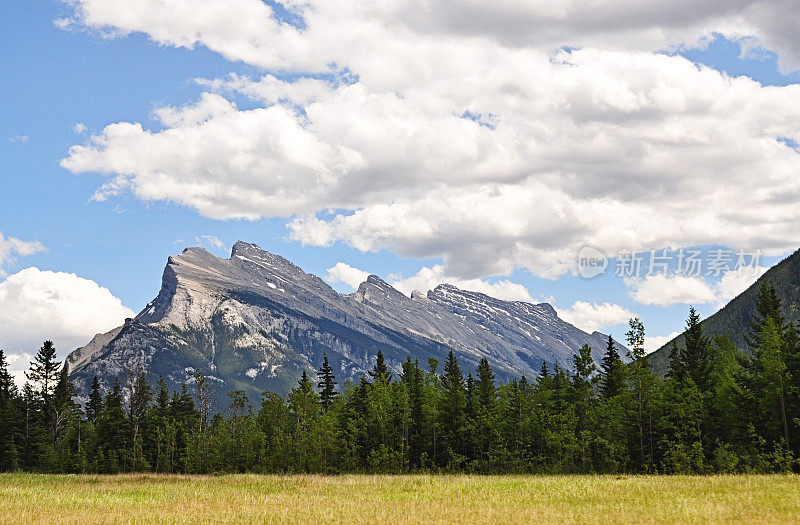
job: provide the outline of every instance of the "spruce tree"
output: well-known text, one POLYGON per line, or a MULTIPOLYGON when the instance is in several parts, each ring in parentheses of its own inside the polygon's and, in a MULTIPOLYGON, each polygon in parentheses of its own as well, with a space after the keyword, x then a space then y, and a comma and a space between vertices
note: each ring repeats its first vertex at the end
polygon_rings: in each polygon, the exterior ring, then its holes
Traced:
POLYGON ((74 385, 70 382, 66 366, 61 369, 58 380, 53 392, 53 401, 50 408, 49 421, 54 447, 58 445, 58 440, 62 435, 68 422, 78 409, 77 404, 72 400, 75 393, 74 385))
POLYGON ((476 391, 474 379, 470 371, 467 376, 465 394, 465 415, 467 419, 474 419, 476 414, 475 412, 476 404, 476 391))
POLYGON ((478 402, 480 406, 485 407, 488 411, 492 411, 496 402, 495 376, 486 358, 482 358, 477 369, 476 392, 478 402))
POLYGON ((46 437, 46 431, 42 415, 42 407, 43 403, 40 397, 30 382, 26 382, 22 389, 22 408, 23 412, 22 421, 22 463, 24 468, 29 469, 34 469, 38 468, 42 457, 42 452, 45 445, 46 437))
POLYGON ((126 455, 128 428, 128 422, 124 408, 122 387, 120 381, 116 379, 111 390, 105 398, 103 409, 97 423, 97 434, 106 459, 106 464, 100 466, 102 471, 108 473, 114 473, 127 470, 126 455))
POLYGON ((8 363, 3 350, 0 348, 0 403, 6 402, 11 399, 12 395, 16 389, 13 378, 8 370, 8 363))
POLYGON ((319 397, 304 369, 297 386, 289 393, 289 414, 291 419, 290 432, 292 438, 291 449, 291 456, 304 472, 309 470, 311 452, 314 448, 312 441, 312 427, 317 418, 319 407, 319 397))
POLYGON ((710 376, 712 369, 712 349, 709 339, 704 335, 700 322, 700 317, 694 307, 690 307, 690 312, 684 337, 685 346, 680 353, 680 364, 681 374, 692 379, 702 393, 708 392, 710 387, 710 376))
POLYGON ((410 420, 408 434, 408 453, 410 465, 414 467, 420 467, 420 460, 424 447, 423 435, 424 431, 424 391, 423 373, 419 366, 418 361, 411 361, 410 355, 403 364, 403 370, 401 378, 401 384, 406 390, 408 397, 410 420))
POLYGON ((685 371, 683 370, 681 356, 681 351, 676 341, 673 341, 669 356, 669 368, 666 377, 678 381, 682 381, 685 376, 685 371))
POLYGON ((607 348, 601 363, 601 391, 603 399, 610 399, 620 394, 624 389, 625 380, 624 373, 624 367, 612 337, 609 335, 607 344, 607 348))
POLYGON ((154 407, 159 418, 164 418, 169 417, 170 399, 169 390, 166 382, 163 376, 161 376, 158 381, 157 388, 158 391, 156 395, 154 407))
POLYGON ((546 381, 550 378, 550 373, 546 361, 543 361, 540 370, 538 379, 541 383, 541 381, 546 381))
POLYGON ((95 374, 92 380, 91 389, 86 407, 86 414, 88 419, 94 423, 95 423, 102 410, 103 404, 103 396, 98 378, 95 374))
POLYGON ((330 365, 326 354, 324 352, 323 357, 323 364, 317 374, 319 380, 318 384, 318 388, 320 391, 320 402, 322 405, 325 412, 328 411, 334 398, 337 394, 335 387, 336 383, 332 368, 330 365))
POLYGON ((392 375, 389 371, 388 367, 385 362, 384 356, 381 350, 379 350, 376 357, 376 362, 372 370, 368 372, 373 381, 378 381, 391 382, 392 379, 392 375))
POLYGON ((452 349, 448 354, 441 377, 442 393, 442 406, 441 411, 443 435, 445 446, 449 447, 451 454, 461 454, 462 450, 466 396, 464 378, 457 359, 452 349))
POLYGON ((56 361, 56 350, 51 340, 47 340, 39 350, 31 363, 30 370, 26 375, 27 379, 38 386, 37 393, 47 404, 50 401, 56 384, 59 379, 60 367, 60 363, 56 361))
POLYGON ((786 388, 787 384, 786 365, 781 351, 783 344, 781 331, 773 317, 767 317, 758 338, 761 345, 756 355, 760 365, 760 384, 764 386, 761 397, 765 412, 774 416, 768 425, 773 428, 780 428, 779 432, 771 431, 773 437, 781 436, 789 444, 789 435, 786 405, 786 388))
POLYGON ((18 465, 18 460, 15 439, 16 435, 19 430, 17 420, 19 405, 16 388, 12 377, 8 370, 8 363, 2 350, 0 350, 0 471, 15 470, 18 465))
POLYGON ((755 301, 755 311, 750 322, 750 329, 744 339, 752 352, 761 347, 761 340, 760 336, 768 319, 772 319, 775 325, 782 331, 784 327, 785 320, 781 313, 781 302, 777 295, 774 287, 769 283, 764 281, 760 284, 758 294, 755 301))
POLYGON ((152 390, 148 382, 144 370, 139 370, 141 371, 130 379, 129 406, 130 438, 133 448, 133 468, 138 471, 146 469, 147 463, 144 457, 144 434, 146 430, 146 417, 148 407, 152 398, 152 390))

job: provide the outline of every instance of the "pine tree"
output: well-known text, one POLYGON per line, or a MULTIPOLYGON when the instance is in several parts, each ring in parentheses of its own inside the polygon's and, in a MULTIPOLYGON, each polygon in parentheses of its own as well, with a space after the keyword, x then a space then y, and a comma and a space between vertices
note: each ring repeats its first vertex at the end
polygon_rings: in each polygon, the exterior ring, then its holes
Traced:
POLYGON ((152 398, 152 391, 144 371, 140 370, 141 371, 130 379, 129 404, 130 439, 133 446, 133 468, 138 471, 147 469, 147 462, 144 456, 144 438, 147 410, 152 398))
POLYGON ((126 457, 128 423, 123 404, 123 396, 122 387, 118 379, 116 379, 111 390, 105 398, 103 409, 97 423, 97 434, 107 462, 99 467, 103 472, 112 473, 127 470, 126 457))
POLYGON ((442 407, 441 411, 443 435, 444 440, 451 453, 451 460, 454 459, 453 455, 460 455, 462 451, 466 395, 463 375, 455 355, 452 350, 448 354, 441 379, 442 391, 442 407))
POLYGON ((754 351, 762 346, 760 336, 768 319, 772 319, 777 327, 783 331, 785 320, 781 313, 781 301, 777 296, 775 288, 769 283, 764 281, 760 284, 758 294, 755 303, 755 311, 750 322, 750 331, 746 334, 745 339, 751 351, 754 351))
POLYGON ((420 467, 420 460, 424 447, 424 427, 425 423, 424 412, 424 388, 423 373, 419 366, 418 361, 411 361, 410 355, 403 364, 403 371, 401 377, 401 385, 407 390, 410 419, 408 433, 408 454, 410 466, 420 467))
POLYGON ((15 392, 16 388, 13 378, 8 370, 8 363, 3 350, 0 348, 0 403, 9 401, 15 392))
POLYGON ((66 366, 61 369, 58 380, 53 392, 53 400, 49 417, 50 428, 54 447, 58 446, 58 441, 62 434, 71 416, 73 416, 77 410, 77 406, 73 399, 75 392, 74 384, 69 380, 66 366))
POLYGON ((336 382, 332 367, 330 365, 326 354, 324 352, 322 366, 317 374, 319 380, 318 385, 320 392, 320 402, 322 405, 325 412, 329 410, 332 402, 337 393, 335 389, 336 382))
POLYGON ((762 375, 762 383, 764 387, 764 394, 763 399, 769 412, 777 414, 785 443, 789 444, 789 436, 786 405, 786 365, 781 352, 783 344, 781 330, 773 317, 767 317, 758 338, 761 345, 758 350, 757 357, 761 365, 762 375))
POLYGON ((312 427, 317 418, 319 407, 319 397, 304 369, 297 386, 289 393, 289 415, 291 419, 290 433, 292 437, 291 450, 292 460, 304 471, 310 471, 311 454, 313 446, 312 439, 312 427))
POLYGON ((712 368, 712 351, 710 341, 703 333, 700 321, 700 316, 694 308, 690 306, 690 312, 684 337, 685 346, 680 353, 680 363, 681 375, 691 378, 697 386, 701 393, 709 392, 710 376, 712 368))
POLYGON ((477 369, 476 392, 479 405, 486 408, 490 412, 492 412, 496 403, 496 399, 495 376, 486 358, 482 358, 477 369))
POLYGON ((0 349, 0 470, 6 471, 15 470, 18 466, 18 460, 15 439, 16 435, 19 431, 18 422, 19 403, 17 397, 17 391, 12 377, 8 370, 8 364, 4 352, 0 349))
POLYGON ((616 345, 611 336, 608 337, 607 348, 601 363, 601 391, 603 399, 610 399, 620 394, 624 389, 625 380, 624 367, 618 352, 616 349, 616 345))
POLYGON ((368 372, 373 381, 378 381, 391 382, 392 378, 392 375, 389 371, 388 367, 385 362, 383 353, 379 350, 376 357, 376 363, 371 371, 368 372))
POLYGON ((541 381, 547 381, 550 377, 550 373, 547 364, 547 362, 543 361, 541 366, 540 369, 538 380, 541 381))
POLYGON ((678 381, 682 381, 685 376, 685 372, 682 366, 681 351, 676 341, 673 341, 669 356, 669 368, 666 377, 678 381))
POLYGON ((27 379, 38 386, 37 394, 48 404, 52 396, 55 386, 59 379, 60 367, 60 363, 56 361, 56 350, 51 340, 47 340, 39 350, 31 363, 30 370, 26 375, 27 379))
POLYGON ((94 423, 95 423, 102 410, 103 404, 103 396, 98 378, 95 374, 92 380, 91 389, 86 407, 86 414, 88 419, 94 423))
POLYGON ((470 371, 467 376, 465 394, 465 415, 468 420, 475 418, 476 399, 476 391, 474 379, 470 371))

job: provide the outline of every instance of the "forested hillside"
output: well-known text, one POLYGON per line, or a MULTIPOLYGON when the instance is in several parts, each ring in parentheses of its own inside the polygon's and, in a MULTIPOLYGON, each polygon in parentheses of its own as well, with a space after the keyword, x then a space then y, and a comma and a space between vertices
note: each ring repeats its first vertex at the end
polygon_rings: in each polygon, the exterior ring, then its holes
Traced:
MULTIPOLYGON (((747 349, 746 338, 755 309, 755 303, 761 286, 766 283, 773 287, 777 296, 781 303, 780 312, 786 321, 797 324, 800 319, 800 249, 773 267, 746 290, 728 303, 725 307, 701 322, 704 331, 711 337, 725 333, 738 348, 747 349)), ((670 350, 674 342, 671 341, 651 355, 651 363, 655 371, 663 376, 668 370, 670 350)), ((674 341, 680 345, 684 344, 682 333, 674 341)))

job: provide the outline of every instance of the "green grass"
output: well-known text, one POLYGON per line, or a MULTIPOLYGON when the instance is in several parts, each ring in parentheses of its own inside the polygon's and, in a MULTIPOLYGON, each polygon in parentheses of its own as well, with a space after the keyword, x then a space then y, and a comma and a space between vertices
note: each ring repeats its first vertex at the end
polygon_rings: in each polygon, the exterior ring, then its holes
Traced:
POLYGON ((125 475, 119 476, 0 474, 0 523, 265 523, 284 522, 307 523, 413 523, 430 522, 453 523, 639 523, 712 522, 791 523, 800 518, 800 477, 792 475, 752 476, 443 476, 424 475, 388 476, 349 475, 341 476, 273 476, 239 475, 214 477, 196 476, 125 475))

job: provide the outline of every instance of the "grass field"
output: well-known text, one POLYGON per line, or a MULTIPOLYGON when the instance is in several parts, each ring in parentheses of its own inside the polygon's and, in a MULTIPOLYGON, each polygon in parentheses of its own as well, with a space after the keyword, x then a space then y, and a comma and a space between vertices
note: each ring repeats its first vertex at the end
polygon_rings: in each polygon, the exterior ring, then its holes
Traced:
POLYGON ((204 477, 141 475, 96 476, 0 474, 0 523, 262 523, 285 522, 308 523, 394 523, 409 522, 496 523, 565 522, 594 523, 739 522, 762 523, 788 523, 800 520, 800 477, 787 475, 757 476, 660 477, 656 476, 435 476, 423 475, 395 476, 267 476, 243 475, 204 477))

